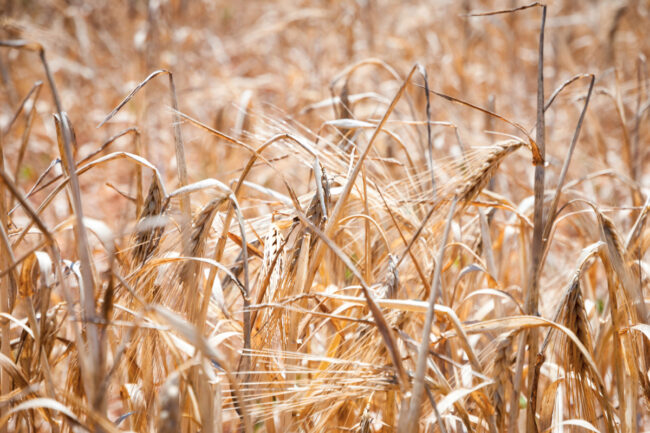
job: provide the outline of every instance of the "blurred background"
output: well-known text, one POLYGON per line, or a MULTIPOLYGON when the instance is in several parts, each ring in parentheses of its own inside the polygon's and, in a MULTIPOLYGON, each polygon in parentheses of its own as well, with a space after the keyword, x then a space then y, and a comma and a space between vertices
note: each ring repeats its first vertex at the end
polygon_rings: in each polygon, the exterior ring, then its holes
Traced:
MULTIPOLYGON (((290 131, 313 140, 319 133, 335 143, 343 132, 327 123, 345 117, 373 121, 378 120, 415 62, 426 68, 431 89, 494 111, 532 134, 535 123, 537 52, 541 13, 539 7, 495 16, 468 16, 477 13, 518 7, 528 4, 512 0, 502 1, 228 1, 153 0, 125 2, 24 0, 4 2, 0 16, 0 38, 32 40, 43 44, 65 108, 75 129, 79 159, 96 151, 107 138, 136 124, 141 136, 141 154, 157 166, 171 186, 177 182, 168 79, 159 77, 151 81, 106 125, 96 128, 106 115, 150 73, 161 68, 173 72, 181 111, 211 127, 256 146, 275 133, 290 131), (352 112, 344 113, 334 101, 346 93, 352 112)), ((578 74, 596 74, 595 90, 568 179, 573 182, 592 175, 593 180, 584 186, 603 206, 619 209, 611 216, 627 230, 633 222, 626 207, 642 205, 639 190, 650 186, 648 135, 648 71, 650 2, 641 0, 617 1, 549 0, 545 39, 545 93, 547 102, 555 89, 578 74), (613 168, 615 174, 593 176, 613 168)), ((7 48, 0 50, 1 93, 0 118, 7 166, 16 167, 17 180, 25 189, 34 184, 57 156, 51 91, 43 85, 36 96, 30 92, 44 77, 37 53, 7 48), (20 100, 28 99, 20 118, 8 129, 20 100), (27 129, 30 135, 28 147, 21 146, 27 129)), ((479 111, 432 96, 431 109, 434 154, 444 169, 446 158, 458 158, 465 149, 482 148, 521 131, 479 111)), ((394 195, 416 198, 399 170, 406 151, 417 170, 426 168, 426 99, 421 75, 416 74, 392 117, 395 132, 402 137, 402 150, 385 135, 376 144, 393 174, 394 195)), ((135 174, 130 164, 114 164, 94 170, 81 179, 87 216, 110 221, 114 230, 134 216, 135 174)), ((210 177, 229 182, 237 176, 249 151, 218 139, 184 120, 182 127, 191 182, 210 177)), ((553 188, 584 101, 588 80, 583 77, 564 89, 546 113, 548 166, 547 187, 553 188)), ((533 194, 529 155, 520 153, 506 162, 492 187, 517 203, 533 194)), ((276 167, 283 171, 298 194, 309 192, 310 161, 285 149, 274 153, 276 167)), ((254 173, 256 183, 271 188, 283 189, 275 171, 261 166, 254 173)), ((261 200, 244 203, 246 216, 262 215, 273 209, 261 200)), ((133 141, 125 137, 111 144, 111 150, 135 151, 133 141)), ((65 199, 47 211, 66 215, 65 199)), ((459 173, 441 171, 442 183, 459 173)), ((564 245, 575 254, 576 246, 564 245)))
MULTIPOLYGON (((156 80, 146 87, 146 97, 138 97, 112 123, 98 131, 95 127, 135 85, 156 69, 164 68, 174 72, 181 111, 226 133, 268 134, 265 117, 292 120, 317 132, 324 120, 336 117, 331 104, 311 110, 310 105, 340 93, 343 79, 329 87, 336 75, 360 61, 375 57, 393 68, 363 67, 348 82, 349 94, 364 95, 375 104, 367 110, 381 112, 371 94, 390 99, 399 84, 391 72, 402 78, 416 61, 427 69, 431 88, 494 110, 528 128, 534 126, 539 9, 535 8, 513 14, 484 17, 466 17, 468 13, 516 7, 526 3, 515 1, 396 1, 374 0, 342 1, 217 1, 165 0, 113 2, 109 1, 5 0, 0 13, 0 38, 27 39, 44 45, 62 95, 63 104, 75 127, 81 153, 126 125, 137 123, 143 132, 149 157, 166 168, 172 165, 170 118, 166 80, 156 80), (244 124, 237 124, 242 108, 258 115, 244 124)), ((545 68, 546 96, 574 74, 596 73, 598 86, 613 95, 595 97, 593 112, 603 110, 599 125, 606 131, 601 146, 623 138, 615 110, 622 108, 625 122, 632 122, 640 89, 639 74, 645 74, 650 40, 647 36, 650 10, 649 1, 549 0, 545 68)), ((2 75, 0 125, 7 125, 18 103, 42 75, 34 53, 3 49, 0 53, 2 75)), ((228 171, 233 154, 193 127, 182 128, 188 139, 188 160, 197 178, 228 171)), ((52 128, 49 90, 45 88, 37 104, 33 128, 37 139, 27 152, 28 164, 20 175, 31 182, 50 162, 52 128)), ((432 119, 455 122, 463 130, 484 129, 484 115, 434 98, 432 119)), ((565 134, 573 128, 576 105, 567 113, 557 109, 549 111, 549 151, 555 154, 566 147, 565 134)), ((581 148, 584 163, 605 167, 623 155, 603 153, 604 160, 590 160, 590 149, 581 148)), ((410 85, 418 118, 424 118, 424 91, 410 85)), ((561 96, 565 102, 585 93, 578 85, 561 96)), ((10 149, 16 146, 21 130, 14 129, 6 141, 10 149)), ((641 154, 637 176, 642 172, 645 153, 641 154)))

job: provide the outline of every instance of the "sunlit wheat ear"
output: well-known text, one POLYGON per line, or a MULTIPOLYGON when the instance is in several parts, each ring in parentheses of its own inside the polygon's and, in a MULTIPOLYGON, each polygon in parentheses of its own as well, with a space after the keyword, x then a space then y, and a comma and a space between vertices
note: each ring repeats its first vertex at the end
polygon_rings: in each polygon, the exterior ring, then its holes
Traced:
MULTIPOLYGON (((591 422, 595 421, 596 415, 592 393, 594 384, 591 380, 588 367, 582 354, 575 345, 568 341, 565 334, 557 335, 555 343, 557 349, 560 354, 565 377, 566 402, 574 402, 568 408, 572 417, 585 419, 591 422)), ((593 347, 591 333, 586 315, 578 274, 572 282, 564 304, 562 307, 558 321, 574 332, 586 348, 591 351, 593 347)))
MULTIPOLYGON (((555 350, 555 354, 559 359, 558 363, 562 368, 564 382, 566 411, 570 418, 583 419, 595 425, 604 424, 607 431, 611 433, 616 431, 612 406, 597 376, 599 372, 593 371, 585 355, 564 333, 552 329, 541 348, 542 352, 549 342, 555 350), (600 403, 600 415, 596 409, 596 402, 600 403)), ((557 310, 554 320, 572 331, 587 350, 589 354, 593 359, 593 339, 583 300, 580 280, 582 271, 578 269, 568 287, 565 295, 557 310)))
POLYGON ((156 179, 153 178, 149 191, 139 215, 139 220, 136 234, 133 241, 134 246, 133 251, 133 256, 134 266, 136 267, 142 264, 155 253, 158 248, 164 229, 164 223, 161 219, 165 211, 164 199, 162 190, 156 179))
MULTIPOLYGON (((322 229, 326 221, 327 215, 322 214, 324 209, 326 212, 329 210, 331 198, 329 181, 323 168, 321 177, 322 203, 317 190, 314 194, 310 202, 306 215, 309 220, 317 227, 322 229)), ((290 275, 294 273, 297 262, 305 234, 312 232, 307 227, 303 227, 296 233, 294 243, 291 249, 291 257, 288 263, 289 267, 287 271, 290 275)), ((310 251, 318 239, 318 236, 311 236, 310 251)), ((294 226, 300 225, 300 222, 296 220, 294 226)))
MULTIPOLYGON (((649 318, 640 278, 633 266, 628 252, 623 248, 623 243, 613 222, 600 212, 596 212, 600 224, 601 234, 607 246, 607 257, 619 280, 621 290, 616 290, 609 296, 618 296, 617 292, 621 294, 621 299, 611 305, 618 305, 618 311, 612 311, 612 314, 619 314, 623 317, 627 316, 630 323, 648 323, 649 318)), ((650 401, 650 382, 647 377, 648 365, 650 365, 650 347, 641 335, 622 335, 622 340, 627 346, 628 355, 624 358, 628 361, 629 368, 637 370, 632 373, 639 378, 646 400, 650 401)), ((619 323, 618 327, 627 326, 623 323, 619 323)))
POLYGON ((496 145, 492 151, 487 156, 481 165, 470 172, 466 175, 459 192, 459 202, 463 205, 467 205, 476 198, 487 184, 494 173, 498 168, 501 162, 510 154, 518 149, 522 146, 522 142, 510 142, 502 144, 496 145))
POLYGON ((190 240, 191 252, 193 256, 198 257, 203 256, 206 244, 206 241, 215 216, 221 205, 225 202, 226 198, 223 197, 219 198, 215 198, 205 205, 195 219, 192 229, 190 240))
POLYGON ((623 243, 612 220, 600 212, 596 212, 601 230, 601 234, 607 246, 608 257, 617 275, 622 287, 625 296, 624 303, 626 307, 631 309, 629 313, 637 316, 634 321, 647 322, 648 318, 647 310, 640 285, 638 277, 634 275, 634 270, 632 269, 629 257, 623 246, 623 243))
POLYGON ((264 253, 262 269, 262 274, 265 278, 270 272, 269 284, 267 290, 267 296, 270 301, 276 299, 275 294, 284 271, 285 263, 284 252, 282 248, 285 241, 276 223, 272 223, 269 228, 264 247, 264 253), (275 260, 275 265, 271 270, 271 266, 275 260))
MULTIPOLYGON (((203 257, 205 250, 208 236, 214 219, 221 205, 226 201, 226 197, 220 197, 212 200, 207 204, 203 208, 196 217, 192 225, 189 242, 189 254, 193 257, 203 257)), ((183 304, 187 309, 186 312, 191 317, 199 317, 198 309, 200 305, 200 297, 197 292, 198 284, 200 280, 199 273, 201 267, 200 263, 193 261, 185 261, 181 267, 178 276, 180 283, 190 296, 182 296, 183 304)))
POLYGON ((487 370, 495 382, 493 386, 493 400, 496 413, 496 421, 499 431, 504 431, 507 417, 507 412, 506 407, 512 387, 512 376, 511 367, 514 357, 514 353, 512 348, 513 342, 513 335, 507 335, 498 339, 495 344, 494 352, 492 356, 492 361, 487 370))

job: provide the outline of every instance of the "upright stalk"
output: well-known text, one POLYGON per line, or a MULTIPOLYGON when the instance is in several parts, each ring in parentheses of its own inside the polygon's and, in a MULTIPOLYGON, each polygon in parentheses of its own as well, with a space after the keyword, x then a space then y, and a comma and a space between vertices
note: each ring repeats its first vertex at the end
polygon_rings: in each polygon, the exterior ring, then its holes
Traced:
MULTIPOLYGON (((543 255, 544 213, 545 157, 545 130, 544 97, 543 58, 544 32, 546 17, 546 5, 542 5, 542 16, 539 40, 537 85, 537 115, 535 140, 539 154, 535 160, 533 238, 531 246, 531 260, 528 274, 525 307, 526 314, 538 316, 539 294, 539 269, 543 255)), ((536 329, 524 332, 523 337, 519 340, 522 346, 528 343, 527 350, 518 349, 515 377, 514 390, 510 404, 509 431, 516 431, 518 401, 522 384, 521 380, 526 353, 528 353, 529 365, 535 365, 538 348, 538 333, 536 329)), ((534 416, 531 412, 531 404, 527 404, 526 432, 537 432, 537 427, 534 416)), ((528 372, 527 383, 531 383, 534 375, 534 369, 530 368, 528 372)))

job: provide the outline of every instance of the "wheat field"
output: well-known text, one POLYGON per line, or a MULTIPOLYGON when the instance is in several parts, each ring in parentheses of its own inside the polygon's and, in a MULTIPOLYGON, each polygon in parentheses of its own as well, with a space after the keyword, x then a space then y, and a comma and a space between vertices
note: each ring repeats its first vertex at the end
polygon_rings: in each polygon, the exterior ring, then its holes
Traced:
POLYGON ((130 0, 124 1, 4 0, 0 12, 0 432, 158 432, 165 433, 396 432, 584 432, 631 433, 650 431, 650 260, 650 160, 649 1, 552 0, 530 4, 516 0, 326 0, 318 1, 130 0))

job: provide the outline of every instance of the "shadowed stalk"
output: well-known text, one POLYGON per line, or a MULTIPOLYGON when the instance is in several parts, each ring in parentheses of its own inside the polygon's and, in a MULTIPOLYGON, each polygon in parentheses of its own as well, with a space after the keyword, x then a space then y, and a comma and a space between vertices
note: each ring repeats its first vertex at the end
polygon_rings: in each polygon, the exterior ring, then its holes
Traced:
MULTIPOLYGON (((539 45, 537 85, 537 105, 536 142, 539 153, 539 160, 535 160, 534 191, 534 202, 533 239, 531 245, 531 260, 528 271, 525 304, 526 314, 538 316, 539 296, 539 273, 543 252, 544 215, 545 147, 544 87, 543 62, 544 29, 546 20, 546 6, 542 5, 542 11, 541 26, 539 36, 539 45)), ((519 339, 520 344, 517 356, 514 390, 510 403, 509 431, 515 430, 518 411, 518 404, 522 375, 526 354, 523 350, 523 345, 527 343, 529 364, 535 366, 538 345, 537 330, 532 328, 529 332, 525 331, 519 339)), ((527 430, 532 433, 537 431, 534 414, 530 413, 530 404, 527 410, 526 425, 527 430)), ((534 368, 529 368, 527 384, 533 383, 534 368)))

